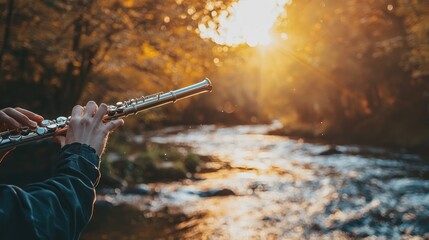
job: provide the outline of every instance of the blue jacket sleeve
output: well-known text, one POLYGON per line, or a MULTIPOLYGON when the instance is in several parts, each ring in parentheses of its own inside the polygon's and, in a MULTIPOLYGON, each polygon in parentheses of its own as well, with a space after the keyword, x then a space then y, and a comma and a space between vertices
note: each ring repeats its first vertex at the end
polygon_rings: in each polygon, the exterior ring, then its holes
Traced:
POLYGON ((0 185, 0 239, 78 239, 81 232, 89 221, 92 215, 93 206, 95 199, 95 187, 100 179, 99 164, 99 157, 90 146, 74 143, 64 147, 61 151, 59 161, 54 176, 45 181, 31 184, 23 188, 11 185, 0 185))

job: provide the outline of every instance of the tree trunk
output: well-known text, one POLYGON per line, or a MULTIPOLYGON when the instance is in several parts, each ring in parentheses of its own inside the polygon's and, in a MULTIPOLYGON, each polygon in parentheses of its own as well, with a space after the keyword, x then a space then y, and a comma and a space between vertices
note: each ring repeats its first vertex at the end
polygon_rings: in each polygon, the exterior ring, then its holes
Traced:
POLYGON ((78 94, 76 91, 76 85, 83 79, 78 78, 75 71, 77 71, 76 67, 74 66, 74 62, 78 60, 77 56, 79 52, 80 45, 82 33, 82 20, 83 18, 81 14, 75 21, 74 26, 74 32, 72 42, 72 46, 71 50, 74 56, 72 58, 67 64, 66 70, 64 74, 63 84, 62 88, 58 92, 58 99, 59 101, 58 112, 63 114, 71 111, 70 107, 76 103, 76 94, 78 94))
POLYGON ((10 32, 12 21, 13 12, 14 6, 14 0, 9 0, 7 6, 7 13, 5 21, 5 26, 4 31, 3 42, 2 46, 0 50, 0 71, 1 71, 3 63, 3 58, 5 53, 9 47, 10 32))

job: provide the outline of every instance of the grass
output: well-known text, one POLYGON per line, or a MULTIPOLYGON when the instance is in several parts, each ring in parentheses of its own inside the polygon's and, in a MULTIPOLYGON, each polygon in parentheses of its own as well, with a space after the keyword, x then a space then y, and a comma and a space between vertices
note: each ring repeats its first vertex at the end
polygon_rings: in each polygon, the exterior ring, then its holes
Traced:
POLYGON ((120 136, 111 139, 108 150, 105 154, 106 158, 103 162, 103 168, 112 175, 126 181, 131 184, 147 182, 168 181, 173 181, 192 177, 199 169, 201 158, 197 155, 184 148, 180 148, 168 145, 162 145, 142 143, 138 144, 126 140, 120 136), (107 156, 116 155, 114 162, 107 156))

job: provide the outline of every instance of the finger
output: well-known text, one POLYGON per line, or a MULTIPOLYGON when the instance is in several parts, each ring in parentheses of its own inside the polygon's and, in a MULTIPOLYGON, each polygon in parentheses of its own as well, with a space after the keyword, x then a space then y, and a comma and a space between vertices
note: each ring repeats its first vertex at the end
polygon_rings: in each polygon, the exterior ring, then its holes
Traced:
POLYGON ((106 130, 110 132, 113 131, 124 124, 124 120, 122 119, 118 119, 110 121, 109 122, 105 124, 106 130))
POLYGON ((84 110, 82 106, 78 105, 77 105, 73 107, 71 117, 78 117, 82 116, 83 112, 83 110, 84 110))
POLYGON ((44 119, 43 117, 37 114, 22 108, 18 107, 16 108, 15 109, 26 116, 30 119, 34 121, 39 122, 43 121, 44 119))
POLYGON ((25 115, 15 109, 11 108, 8 108, 4 109, 4 112, 16 121, 20 123, 20 124, 24 126, 35 127, 37 126, 37 123, 31 120, 25 115))
POLYGON ((0 122, 3 122, 6 127, 7 128, 12 129, 21 127, 21 125, 15 120, 2 111, 0 111, 0 122))
POLYGON ((58 135, 59 136, 55 136, 52 140, 53 140, 53 142, 60 144, 60 145, 62 149, 65 145, 66 138, 64 136, 58 135))
POLYGON ((94 117, 95 120, 101 122, 104 116, 106 115, 107 111, 107 105, 103 103, 102 103, 98 109, 94 117))
POLYGON ((88 117, 91 117, 92 118, 96 112, 98 108, 97 104, 93 101, 89 101, 86 106, 84 112, 85 112, 84 115, 88 117))

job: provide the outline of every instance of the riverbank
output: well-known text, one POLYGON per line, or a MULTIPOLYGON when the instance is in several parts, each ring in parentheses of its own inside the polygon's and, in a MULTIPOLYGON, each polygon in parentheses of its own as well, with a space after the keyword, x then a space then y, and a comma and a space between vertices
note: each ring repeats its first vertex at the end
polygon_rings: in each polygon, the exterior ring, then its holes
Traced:
POLYGON ((280 128, 267 132, 271 135, 283 136, 295 139, 302 139, 306 142, 329 144, 333 146, 338 145, 358 145, 363 149, 362 154, 365 154, 365 149, 376 148, 384 148, 388 152, 419 154, 425 159, 429 159, 429 128, 425 127, 419 128, 414 127, 404 128, 404 126, 395 126, 392 124, 388 127, 384 126, 376 129, 372 128, 363 129, 360 127, 355 127, 351 126, 345 129, 341 130, 327 126, 323 122, 318 125, 304 124, 287 124, 280 128))

